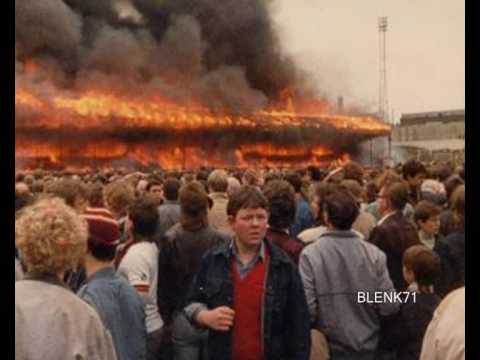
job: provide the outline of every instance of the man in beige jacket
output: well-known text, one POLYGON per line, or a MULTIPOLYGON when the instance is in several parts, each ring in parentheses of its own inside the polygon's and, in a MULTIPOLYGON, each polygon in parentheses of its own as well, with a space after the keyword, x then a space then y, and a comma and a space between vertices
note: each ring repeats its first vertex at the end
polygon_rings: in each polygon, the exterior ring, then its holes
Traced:
POLYGON ((223 170, 214 170, 209 176, 207 180, 209 191, 209 197, 214 202, 208 213, 208 221, 211 226, 221 233, 232 236, 233 233, 228 222, 227 212, 226 212, 228 201, 227 189, 228 187, 228 174, 223 170))
POLYGON ((104 326, 96 310, 71 292, 61 280, 66 270, 76 266, 86 254, 87 224, 75 211, 59 199, 46 199, 25 209, 15 224, 16 243, 22 254, 22 260, 26 266, 27 272, 25 279, 15 282, 15 360, 65 360, 70 359, 87 360, 113 360, 117 358, 110 333, 104 326))

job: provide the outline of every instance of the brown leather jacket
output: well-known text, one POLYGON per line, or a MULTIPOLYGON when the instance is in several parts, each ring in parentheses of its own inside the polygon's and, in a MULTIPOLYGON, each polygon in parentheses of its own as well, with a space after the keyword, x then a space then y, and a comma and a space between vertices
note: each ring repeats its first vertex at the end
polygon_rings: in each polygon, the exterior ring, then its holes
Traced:
POLYGON ((384 251, 387 257, 387 265, 390 276, 397 291, 403 291, 407 289, 407 284, 403 278, 402 263, 402 259, 404 251, 411 246, 421 244, 417 231, 412 223, 400 212, 396 212, 385 220, 381 225, 377 225, 371 233, 369 241, 384 251))
POLYGON ((173 320, 173 316, 176 311, 183 309, 187 294, 191 283, 200 266, 202 257, 206 251, 222 243, 228 242, 231 238, 217 231, 210 226, 206 226, 194 231, 188 231, 180 224, 176 224, 167 231, 162 241, 162 246, 159 252, 158 291, 157 297, 159 310, 162 317, 167 325, 173 320))

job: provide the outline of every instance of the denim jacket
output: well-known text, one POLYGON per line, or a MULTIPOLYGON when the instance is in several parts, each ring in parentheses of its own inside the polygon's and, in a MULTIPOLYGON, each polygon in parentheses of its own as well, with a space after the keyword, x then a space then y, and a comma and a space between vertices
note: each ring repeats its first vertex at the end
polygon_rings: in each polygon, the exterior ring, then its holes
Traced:
MULTIPOLYGON (((280 360, 285 359, 305 360, 309 358, 310 340, 309 314, 304 291, 299 274, 294 264, 281 249, 265 241, 270 257, 267 269, 262 311, 263 317, 262 321, 264 357, 265 360, 280 360)), ((193 283, 187 303, 201 303, 210 309, 222 306, 228 306, 233 308, 233 283, 231 271, 232 252, 229 244, 223 244, 209 251, 203 258, 201 267, 193 283)), ((210 330, 208 345, 209 359, 224 360, 232 359, 232 331, 224 332, 210 330)))
POLYGON ((289 227, 289 234, 292 238, 296 238, 303 230, 313 227, 315 221, 310 207, 308 203, 305 199, 301 198, 297 203, 297 208, 295 216, 295 220, 293 224, 289 227))
POLYGON ((144 303, 141 297, 131 285, 122 277, 116 273, 113 267, 108 267, 94 273, 87 281, 85 285, 80 289, 77 295, 92 306, 94 307, 104 324, 111 333, 117 354, 118 360, 142 360, 146 358, 146 343, 147 335, 145 325, 145 320, 144 303))

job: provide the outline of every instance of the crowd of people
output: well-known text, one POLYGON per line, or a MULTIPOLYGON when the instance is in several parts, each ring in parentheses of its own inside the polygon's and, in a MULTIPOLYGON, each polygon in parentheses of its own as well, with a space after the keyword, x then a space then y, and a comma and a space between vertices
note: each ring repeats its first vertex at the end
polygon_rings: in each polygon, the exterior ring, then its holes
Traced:
POLYGON ((287 359, 378 360, 453 360, 465 358, 465 167, 444 163, 424 164, 414 159, 393 167, 372 167, 350 162, 336 169, 311 166, 304 169, 200 169, 196 171, 165 171, 135 172, 117 168, 92 171, 51 171, 39 169, 17 172, 15 182, 15 359, 223 360, 278 360, 287 359))

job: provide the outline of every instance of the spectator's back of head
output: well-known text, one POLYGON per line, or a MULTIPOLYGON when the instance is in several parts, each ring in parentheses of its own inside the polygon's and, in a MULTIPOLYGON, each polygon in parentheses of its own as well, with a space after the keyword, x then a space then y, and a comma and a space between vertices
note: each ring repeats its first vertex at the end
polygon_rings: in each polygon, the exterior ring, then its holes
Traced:
POLYGON ((194 181, 195 180, 195 176, 194 175, 190 173, 186 173, 181 177, 182 185, 184 185, 194 181))
POLYGON ((56 198, 41 199, 33 205, 25 208, 20 217, 15 222, 15 238, 16 244, 22 253, 22 260, 30 273, 43 274, 59 274, 69 269, 76 268, 83 260, 87 247, 87 224, 73 208, 65 204, 63 200, 56 198))
POLYGON ((427 286, 425 287, 432 286, 440 273, 440 260, 434 251, 423 245, 414 245, 406 250, 403 255, 403 263, 404 269, 413 273, 415 280, 419 286, 427 286))
POLYGON ((104 215, 88 213, 82 216, 88 222, 88 249, 91 255, 96 259, 100 261, 112 261, 115 257, 117 245, 119 244, 120 234, 120 229, 117 221, 111 217, 104 215))
POLYGON ((88 190, 84 183, 79 180, 66 179, 62 179, 50 183, 46 190, 46 192, 56 197, 58 197, 64 200, 66 204, 80 211, 80 213, 83 209, 83 207, 87 205, 88 194, 88 190))
POLYGON ((442 205, 446 202, 447 198, 446 190, 444 185, 440 182, 432 179, 424 180, 420 188, 421 199, 429 201, 438 205, 442 205))
POLYGON ((354 197, 358 204, 359 204, 363 203, 364 191, 362 187, 358 181, 349 179, 348 179, 341 181, 340 186, 342 187, 351 193, 352 196, 354 197))
POLYGON ((207 181, 209 174, 206 170, 203 169, 199 171, 198 172, 196 176, 196 180, 199 181, 207 181))
POLYGON ((102 183, 98 182, 95 183, 90 185, 88 191, 88 201, 90 206, 92 207, 101 208, 99 207, 104 207, 103 196, 103 187, 102 183))
POLYGON ((25 176, 23 180, 24 183, 30 187, 34 182, 35 180, 35 178, 33 174, 29 174, 25 175, 25 176))
POLYGON ((264 191, 264 194, 268 201, 269 211, 270 215, 269 222, 270 227, 278 229, 286 229, 294 222, 296 207, 295 193, 292 187, 288 182, 281 180, 273 180, 266 184, 264 191))
POLYGON ((242 184, 244 185, 257 186, 259 183, 259 175, 255 170, 251 169, 247 169, 243 175, 242 178, 242 184))
POLYGON ((269 183, 270 181, 281 180, 281 175, 277 172, 271 171, 267 173, 265 177, 265 185, 269 183))
POLYGON ((321 206, 326 197, 332 193, 338 190, 338 185, 331 183, 326 182, 322 182, 317 184, 314 189, 314 195, 319 203, 320 207, 321 206))
POLYGON ((207 216, 210 201, 203 185, 199 181, 194 181, 181 187, 180 191, 181 221, 182 225, 188 230, 195 230, 205 226, 208 224, 207 216))
POLYGON ((153 241, 153 235, 155 234, 158 220, 158 216, 157 205, 154 201, 148 198, 139 198, 132 203, 128 209, 128 214, 129 218, 132 223, 132 231, 135 237, 141 237, 149 241, 153 241))
POLYGON ((290 183, 290 184, 293 188, 296 194, 301 193, 302 189, 302 185, 303 185, 301 176, 297 173, 291 172, 287 174, 286 173, 285 179, 286 181, 290 183))
POLYGON ((117 181, 105 186, 103 194, 104 194, 105 204, 117 217, 125 215, 128 207, 132 204, 135 199, 135 194, 134 189, 130 183, 123 181, 117 181))
POLYGON ((332 193, 338 190, 338 185, 328 182, 320 182, 315 185, 314 188, 311 204, 313 213, 315 217, 315 221, 317 222, 317 225, 325 225, 325 221, 323 211, 323 203, 326 197, 332 193))
POLYGON ((447 198, 451 205, 451 197, 456 188, 464 184, 464 182, 460 176, 456 175, 452 175, 444 182, 446 193, 447 198))
POLYGON ((28 186, 24 183, 20 182, 15 184, 15 212, 16 212, 29 205, 34 202, 33 201, 33 197, 30 191, 28 186))
POLYGON ((313 182, 317 182, 321 181, 321 175, 322 175, 318 167, 312 165, 307 167, 307 172, 309 173, 310 177, 313 182))
POLYGON ((181 183, 178 179, 173 177, 168 177, 165 181, 163 185, 163 190, 165 199, 169 201, 178 201, 179 192, 180 186, 181 188, 181 183))
POLYGON ((408 201, 409 191, 408 186, 405 182, 401 181, 399 182, 395 182, 387 186, 385 186, 383 195, 389 203, 392 210, 399 211, 403 211, 404 208, 408 201))
POLYGON ((44 190, 44 182, 42 179, 38 179, 32 184, 31 189, 31 190, 34 194, 38 194, 43 192, 44 190))
POLYGON ((214 170, 208 177, 207 183, 209 188, 211 192, 217 192, 224 193, 227 191, 228 187, 228 177, 227 173, 223 170, 214 170))
POLYGON ((448 166, 439 164, 432 167, 429 171, 431 178, 441 182, 443 182, 452 174, 451 170, 448 166))
POLYGON ((343 179, 346 180, 354 180, 358 182, 362 186, 363 182, 364 171, 361 165, 355 162, 351 161, 344 165, 343 170, 343 179))
POLYGON ((23 195, 28 194, 30 193, 30 189, 29 187, 26 183, 22 182, 17 182, 15 185, 15 195, 23 195))
POLYGON ((241 184, 239 180, 235 177, 228 177, 228 185, 227 192, 229 197, 241 188, 241 184))
POLYGON ((356 201, 351 194, 347 191, 339 189, 326 197, 323 203, 323 210, 326 215, 326 219, 327 225, 331 225, 334 229, 341 230, 350 230, 352 226, 359 214, 359 209, 356 201))

